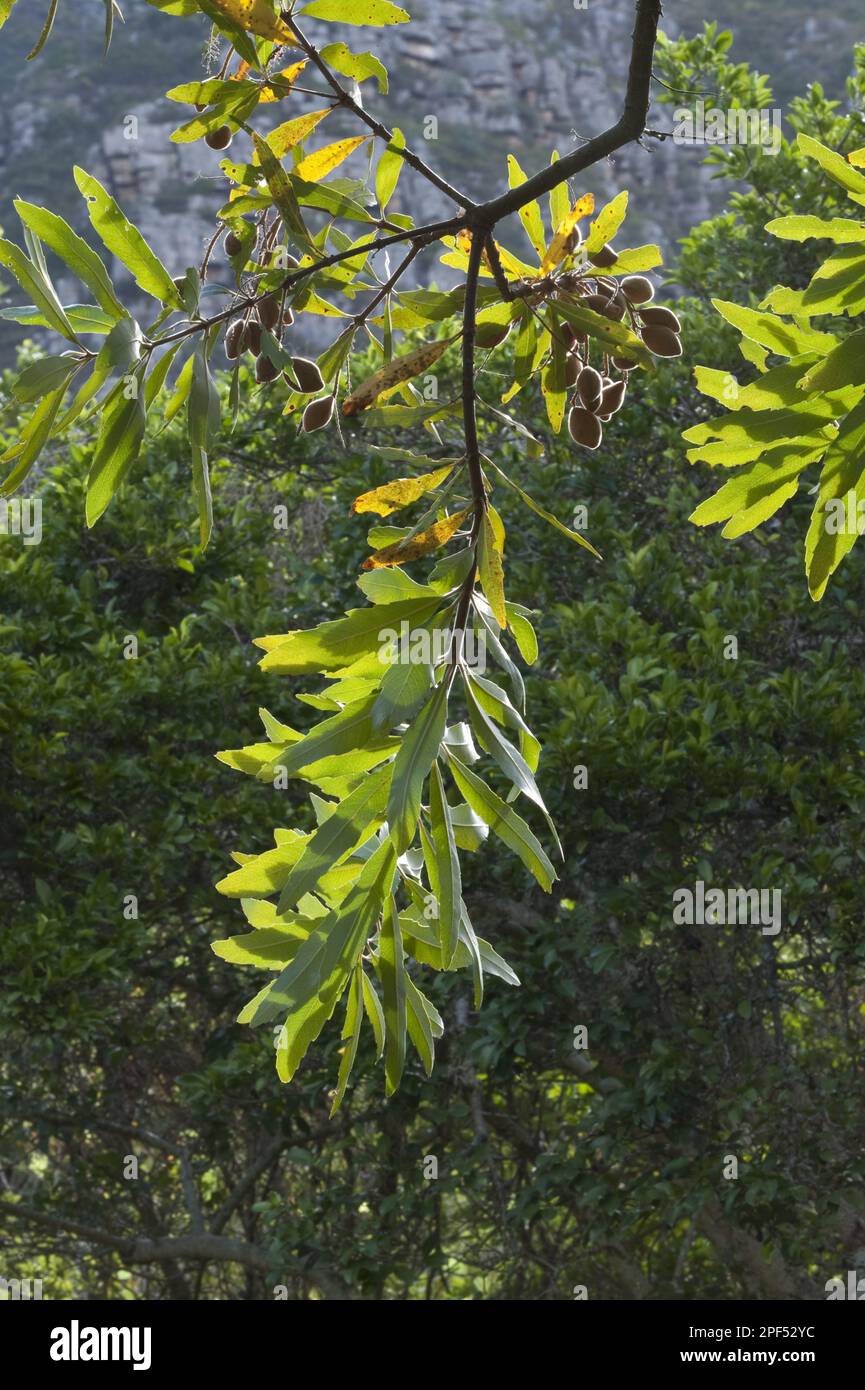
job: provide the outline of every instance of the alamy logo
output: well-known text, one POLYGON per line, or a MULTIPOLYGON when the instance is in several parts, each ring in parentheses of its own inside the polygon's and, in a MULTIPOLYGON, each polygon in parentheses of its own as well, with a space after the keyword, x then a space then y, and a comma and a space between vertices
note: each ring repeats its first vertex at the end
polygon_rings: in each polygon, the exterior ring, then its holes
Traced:
POLYGON ((725 145, 757 146, 770 156, 779 153, 782 136, 781 126, 782 114, 780 110, 733 108, 726 110, 707 106, 700 98, 693 109, 679 108, 674 113, 673 142, 678 144, 725 145))
POLYGON ((781 929, 781 890, 732 888, 725 891, 719 887, 706 890, 703 880, 698 880, 693 891, 687 888, 676 889, 673 893, 673 921, 675 925, 760 925, 762 935, 775 936, 781 929))
MULTIPOLYGON (((407 620, 402 621, 399 631, 392 628, 382 629, 378 634, 379 649, 378 658, 383 665, 426 665, 435 667, 446 661, 450 656, 453 637, 451 628, 412 628, 407 620)), ((484 632, 478 633, 470 627, 465 630, 463 637, 462 658, 466 665, 482 675, 486 669, 486 638, 484 632)))
POLYGON ((9 1301, 29 1301, 42 1299, 42 1279, 8 1279, 0 1277, 0 1299, 4 1298, 9 1301))
POLYGON ((79 1321, 73 1319, 69 1327, 55 1327, 51 1333, 50 1358, 55 1361, 132 1361, 134 1370, 148 1370, 151 1364, 151 1328, 105 1327, 80 1326, 79 1321))
POLYGON ((856 1271, 847 1271, 846 1286, 845 1281, 838 1277, 828 1280, 825 1286, 828 1301, 865 1301, 865 1278, 857 1278, 856 1271))
POLYGON ((16 536, 21 536, 24 545, 35 545, 40 543, 42 538, 42 501, 38 498, 34 499, 24 497, 0 501, 0 534, 16 536))

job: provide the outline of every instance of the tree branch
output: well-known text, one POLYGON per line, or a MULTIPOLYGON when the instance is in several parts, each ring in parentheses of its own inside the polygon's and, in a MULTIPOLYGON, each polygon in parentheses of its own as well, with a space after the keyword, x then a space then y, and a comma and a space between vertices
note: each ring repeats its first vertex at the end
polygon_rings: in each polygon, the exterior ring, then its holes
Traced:
POLYGON ((637 0, 627 87, 622 115, 615 124, 568 155, 538 173, 516 188, 476 208, 469 218, 470 224, 490 228, 502 218, 516 211, 573 175, 599 162, 624 145, 638 138, 643 132, 650 102, 653 55, 661 13, 661 0, 637 0))
MULTIPOLYGON (((299 45, 323 76, 337 96, 339 101, 380 138, 389 145, 393 137, 393 132, 366 111, 349 93, 336 78, 313 44, 299 32, 295 18, 289 14, 283 14, 286 21, 290 24, 299 45)), ((406 146, 398 152, 403 160, 460 207, 470 211, 474 206, 473 201, 469 200, 406 146)))

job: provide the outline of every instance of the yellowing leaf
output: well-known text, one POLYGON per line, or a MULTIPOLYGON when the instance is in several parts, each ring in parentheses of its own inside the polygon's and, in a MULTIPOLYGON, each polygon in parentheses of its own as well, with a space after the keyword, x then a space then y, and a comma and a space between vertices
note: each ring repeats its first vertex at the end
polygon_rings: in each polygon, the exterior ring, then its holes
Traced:
POLYGON ((303 244, 310 244, 310 236, 303 220, 294 190, 288 175, 272 152, 266 141, 253 130, 252 134, 255 160, 262 165, 271 195, 287 229, 303 244))
POLYGON ((333 143, 309 155, 297 165, 294 171, 296 176, 308 182, 316 182, 323 178, 339 165, 360 145, 365 142, 367 136, 358 136, 333 143))
POLYGON ((354 416, 373 405, 380 394, 425 371, 440 358, 456 337, 451 338, 424 345, 396 359, 379 369, 348 396, 343 403, 342 411, 345 416, 354 416))
POLYGON ((865 147, 848 153, 847 158, 848 162, 854 167, 859 168, 865 168, 865 147))
POLYGON ((210 0, 213 8, 221 13, 228 20, 248 32, 286 44, 294 44, 295 37, 291 29, 283 22, 277 19, 267 0, 210 0))
POLYGON ((592 222, 586 240, 586 251, 590 253, 597 252, 613 238, 624 220, 627 210, 629 196, 627 191, 622 191, 613 200, 602 208, 596 219, 592 222))
POLYGON ((271 76, 263 86, 260 98, 260 103, 271 103, 282 99, 288 95, 298 77, 307 65, 306 59, 283 69, 277 74, 271 76))
POLYGON ((594 206, 594 196, 590 192, 578 199, 558 227, 541 264, 542 273, 547 274, 557 266, 566 255, 570 238, 579 221, 584 217, 592 213, 594 206))
MULTIPOLYGON (((531 202, 519 210, 519 216, 525 230, 539 258, 543 258, 545 251, 545 237, 540 208, 538 202, 531 202)), ((512 189, 525 183, 527 177, 516 158, 513 154, 508 154, 509 187, 512 189)))
POLYGON ((386 516, 408 505, 443 482, 453 470, 453 463, 444 467, 412 478, 399 478, 361 495, 354 502, 351 509, 355 513, 373 512, 381 516, 386 516))
POLYGON ((274 7, 271 0, 210 0, 212 7, 225 13, 227 18, 248 32, 286 45, 296 45, 297 41, 292 29, 273 10, 279 10, 279 5, 274 7))
POLYGON ((303 14, 323 20, 353 25, 383 26, 408 22, 410 17, 406 11, 389 0, 313 0, 303 9, 303 14))
POLYGON ((485 511, 479 538, 478 551, 478 569, 481 585, 498 624, 503 629, 507 627, 507 617, 504 593, 504 576, 501 550, 494 527, 489 516, 485 511))
POLYGON ((364 561, 362 568, 367 570, 385 567, 411 561, 430 553, 447 542, 471 513, 471 508, 466 508, 437 522, 411 539, 381 548, 364 561))
MULTIPOLYGON (((330 112, 331 107, 304 114, 280 125, 266 137, 266 143, 274 156, 280 158, 289 150, 306 138, 330 112)), ((256 154, 254 163, 260 162, 256 154)))

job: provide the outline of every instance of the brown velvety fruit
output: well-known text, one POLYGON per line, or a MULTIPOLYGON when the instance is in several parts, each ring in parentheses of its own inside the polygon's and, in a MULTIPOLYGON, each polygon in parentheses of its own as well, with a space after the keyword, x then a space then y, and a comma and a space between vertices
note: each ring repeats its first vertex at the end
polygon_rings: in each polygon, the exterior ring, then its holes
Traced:
POLYGON ((607 301, 605 305, 601 311, 604 316, 614 321, 621 321, 625 314, 626 310, 626 304, 618 294, 607 301))
POLYGON ((647 277, 636 275, 623 278, 620 287, 620 291, 631 304, 640 305, 647 303, 654 297, 654 287, 647 277))
POLYGON ((224 246, 226 254, 229 258, 233 258, 241 252, 243 243, 239 237, 233 231, 229 231, 225 237, 224 246))
POLYGON ((593 450, 598 448, 602 440, 603 432, 601 423, 593 413, 578 406, 571 408, 568 418, 568 428, 572 438, 576 443, 593 450))
POLYGON ((510 324, 482 323, 477 325, 476 332, 476 346, 482 350, 490 350, 499 346, 507 337, 510 331, 510 324))
POLYGON ((204 138, 207 145, 212 149, 220 151, 227 149, 232 140, 232 133, 229 125, 222 125, 215 130, 207 133, 204 138))
POLYGON ((621 356, 613 356, 612 360, 612 364, 617 370, 626 372, 634 369, 636 365, 635 361, 627 357, 621 356))
POLYGON ((225 339, 225 350, 227 358, 234 360, 244 351, 246 343, 245 325, 238 319, 228 329, 225 339))
POLYGON ((262 355, 257 358, 255 373, 255 379, 260 384, 264 384, 272 382, 279 374, 279 368, 274 365, 266 356, 262 355))
POLYGON ((681 329, 681 324, 677 315, 671 310, 663 306, 651 306, 640 310, 640 317, 643 323, 665 327, 678 334, 681 329))
POLYGON ((569 389, 575 386, 580 373, 581 367, 580 359, 572 352, 566 356, 565 363, 565 386, 569 389))
POLYGON ((600 268, 607 268, 613 265, 617 259, 617 253, 611 244, 607 243, 596 252, 587 253, 589 261, 594 265, 600 268))
POLYGON ((627 389, 625 381, 616 381, 606 386, 602 394, 599 413, 601 417, 608 417, 616 413, 622 406, 627 389))
POLYGON ((327 396, 310 402, 306 407, 303 414, 301 427, 304 432, 312 432, 326 426, 332 418, 334 404, 333 397, 327 396))
POLYGON ((586 365, 579 373, 576 384, 578 395, 583 406, 589 411, 596 410, 601 400, 603 387, 602 378, 595 368, 586 365))
POLYGON ((257 358, 261 351, 261 325, 255 320, 250 319, 247 325, 246 340, 246 345, 249 351, 257 358))
POLYGON ((264 296, 256 306, 257 317, 262 327, 272 331, 280 321, 280 307, 277 297, 273 292, 264 296))
POLYGON ((670 358, 680 356, 682 352, 682 342, 675 332, 663 326, 654 324, 647 324, 642 327, 641 336, 646 346, 653 355, 670 358))
POLYGON ((322 377, 316 364, 310 360, 300 357, 296 357, 291 360, 295 379, 303 393, 315 393, 321 391, 324 385, 322 377))

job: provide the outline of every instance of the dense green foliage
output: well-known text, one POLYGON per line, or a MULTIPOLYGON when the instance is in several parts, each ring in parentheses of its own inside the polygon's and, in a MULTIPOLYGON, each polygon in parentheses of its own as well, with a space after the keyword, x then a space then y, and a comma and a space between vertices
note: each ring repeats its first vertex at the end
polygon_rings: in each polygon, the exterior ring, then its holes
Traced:
MULTIPOLYGON (((465 890, 479 930, 491 922, 524 984, 516 991, 494 980, 482 1014, 472 1017, 466 985, 443 975, 430 990, 449 1027, 440 1064, 430 1081, 411 1062, 400 1095, 383 1104, 371 1046, 361 1044, 357 1088, 332 1123, 326 1117, 338 1040, 325 1037, 287 1092, 228 1018, 245 994, 208 951, 208 939, 234 930, 232 911, 211 891, 239 816, 267 842, 277 791, 234 778, 205 754, 234 738, 253 701, 281 711, 279 690, 250 665, 247 638, 282 607, 304 622, 349 596, 361 550, 351 497, 382 480, 381 464, 307 445, 287 475, 269 476, 285 429, 278 415, 251 418, 228 448, 235 468, 218 471, 217 508, 227 518, 203 561, 182 549, 193 528, 174 476, 183 441, 160 437, 144 489, 122 497, 99 531, 80 530, 81 454, 44 484, 46 542, 38 549, 3 540, 3 725, 16 730, 4 753, 4 879, 12 923, 3 940, 3 969, 33 962, 4 1006, 3 1162, 32 1218, 5 1222, 7 1246, 21 1272, 50 1272, 54 1297, 98 1289, 109 1295, 264 1298, 283 1282, 294 1296, 568 1298, 579 1283, 594 1297, 816 1297, 863 1242, 857 1168, 864 1135, 855 1085, 863 1054, 860 827, 865 797, 860 573, 854 556, 819 607, 803 607, 797 534, 808 499, 793 500, 794 520, 731 544, 682 525, 704 486, 683 473, 678 434, 697 406, 685 364, 633 399, 616 457, 579 462, 559 444, 542 464, 511 453, 518 475, 547 505, 584 505, 606 564, 592 569, 532 519, 515 533, 508 553, 515 584, 538 611, 542 659, 528 686, 544 743, 543 784, 563 832, 566 872, 552 904, 530 889, 509 855, 488 856, 465 890), (248 1263, 133 1263, 122 1237, 178 1237, 191 1227, 178 1156, 185 1145, 210 1221, 249 1165, 265 1164, 226 1222, 248 1263), (697 880, 776 885, 784 892, 784 926, 776 939, 748 927, 674 929, 670 893, 697 880), (51 1218, 113 1233, 117 1252, 40 1224, 51 1218), (173 1158, 125 1135, 133 1125, 164 1136, 173 1158), (284 502, 294 520, 288 537, 273 531, 273 504, 284 502), (123 1153, 142 1155, 139 1182, 121 1179, 123 1153), (123 921, 122 893, 139 894, 139 921, 123 921), (725 1154, 740 1156, 739 1181, 721 1179, 725 1154), (140 634, 139 660, 122 659, 125 634, 140 634), (575 1026, 589 1028, 588 1053, 573 1049, 575 1026), (739 636, 738 661, 723 659, 726 635, 739 636), (427 1155, 438 1157, 438 1179, 423 1177, 427 1155), (572 785, 579 764, 589 772, 585 791, 572 785)), ((742 370, 733 341, 719 361, 715 316, 696 268, 733 260, 741 230, 733 216, 691 236, 678 273, 692 296, 682 309, 692 358, 742 370)), ((796 283, 805 285, 813 268, 802 248, 796 283)), ((778 278, 770 263, 755 295, 778 278)))
MULTIPOLYGON (((298 793, 234 777, 210 755, 241 740, 258 703, 285 718, 286 685, 254 667, 249 642, 258 631, 312 624, 353 602, 364 537, 349 504, 389 476, 379 456, 290 436, 279 410, 251 394, 213 472, 218 529, 203 556, 186 492, 187 442, 176 425, 148 445, 137 488, 122 491, 95 531, 80 526, 88 448, 49 449, 39 486, 45 535, 39 547, 0 537, 1 869, 7 910, 0 945, 4 1050, 0 1068, 0 1159, 8 1182, 2 1222, 6 1272, 43 1277, 46 1296, 218 1298, 325 1297, 569 1299, 580 1285, 594 1298, 821 1298, 826 1280, 860 1262, 865 1232, 859 1161, 865 1133, 857 1090, 865 1042, 861 821, 865 799, 860 567, 854 552, 820 606, 803 605, 800 544, 809 498, 734 544, 683 524, 707 484, 684 470, 680 433, 705 408, 690 379, 695 361, 743 373, 734 334, 721 336, 710 298, 759 299, 780 279, 802 290, 821 259, 818 248, 765 243, 745 268, 742 238, 787 213, 829 215, 825 182, 788 150, 787 180, 767 191, 764 160, 729 215, 693 232, 676 271, 689 358, 630 394, 614 450, 586 457, 552 436, 544 413, 530 423, 548 446, 543 460, 499 432, 485 432, 483 446, 544 505, 564 517, 581 505, 605 563, 596 567, 500 488, 511 586, 535 610, 541 655, 527 689, 545 751, 538 776, 563 838, 564 866, 552 897, 543 896, 506 851, 468 857, 462 888, 479 933, 493 935, 523 981, 518 991, 493 978, 482 1013, 473 1015, 470 981, 443 974, 424 984, 448 1026, 432 1078, 410 1056, 400 1092, 385 1104, 372 1044, 361 1039, 353 1088, 334 1120, 327 1119, 340 1039, 324 1032, 289 1089, 261 1062, 272 1042, 232 1025, 252 971, 226 972, 208 944, 237 930, 236 912, 213 891, 240 822, 263 850, 275 820, 313 825, 298 793), (783 893, 783 928, 673 926, 672 894, 696 882, 772 886, 783 893), (737 1181, 722 1176, 730 1154, 740 1161, 737 1181), (273 526, 278 506, 287 507, 288 531, 273 526), (733 288, 718 268, 742 265, 733 288)), ((842 127, 816 102, 811 132, 833 147, 842 127)))

